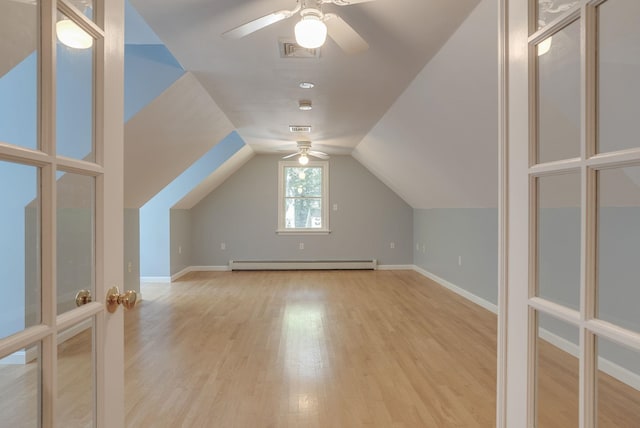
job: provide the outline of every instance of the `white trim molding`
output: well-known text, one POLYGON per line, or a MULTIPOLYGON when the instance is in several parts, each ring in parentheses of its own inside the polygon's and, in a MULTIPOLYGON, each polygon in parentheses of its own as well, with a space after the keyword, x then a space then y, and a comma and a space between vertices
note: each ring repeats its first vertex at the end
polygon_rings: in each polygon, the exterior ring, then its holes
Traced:
POLYGON ((499 313, 497 305, 486 300, 432 273, 418 266, 414 265, 413 270, 434 281, 440 285, 469 300, 474 303, 495 314, 499 313))
POLYGON ((201 272, 224 271, 230 271, 229 266, 189 266, 185 268, 174 274, 170 277, 171 283, 191 272, 201 272))
POLYGON ((140 282, 149 283, 167 283, 171 282, 171 277, 169 276, 141 276, 140 278, 140 282))
POLYGON ((412 265, 378 265, 376 270, 415 270, 416 266, 412 265))

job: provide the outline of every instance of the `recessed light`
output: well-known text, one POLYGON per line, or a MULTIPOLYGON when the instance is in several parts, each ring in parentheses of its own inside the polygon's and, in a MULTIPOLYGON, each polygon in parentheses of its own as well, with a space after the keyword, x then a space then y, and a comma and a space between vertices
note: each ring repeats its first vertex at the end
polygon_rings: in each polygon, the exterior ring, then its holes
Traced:
POLYGON ((310 100, 300 100, 299 103, 299 109, 303 111, 307 111, 312 110, 312 104, 310 100))
POLYGON ((315 84, 311 82, 301 82, 299 85, 300 88, 305 89, 311 89, 315 87, 315 84))

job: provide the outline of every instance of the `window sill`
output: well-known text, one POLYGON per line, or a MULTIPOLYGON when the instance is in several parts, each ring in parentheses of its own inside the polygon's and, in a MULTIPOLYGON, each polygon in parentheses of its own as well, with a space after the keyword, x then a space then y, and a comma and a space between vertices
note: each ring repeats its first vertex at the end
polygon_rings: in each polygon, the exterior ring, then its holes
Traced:
POLYGON ((331 233, 331 230, 327 229, 300 229, 296 230, 286 229, 278 229, 275 234, 282 235, 327 235, 331 233))

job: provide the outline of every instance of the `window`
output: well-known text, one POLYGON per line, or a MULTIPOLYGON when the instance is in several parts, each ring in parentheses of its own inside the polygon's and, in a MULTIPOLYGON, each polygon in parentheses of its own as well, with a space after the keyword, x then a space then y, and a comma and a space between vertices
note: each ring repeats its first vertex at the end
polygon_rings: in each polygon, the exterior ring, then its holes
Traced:
POLYGON ((300 165, 297 161, 281 161, 279 165, 278 214, 278 233, 329 233, 328 220, 328 162, 319 161, 311 162, 304 166, 300 165))

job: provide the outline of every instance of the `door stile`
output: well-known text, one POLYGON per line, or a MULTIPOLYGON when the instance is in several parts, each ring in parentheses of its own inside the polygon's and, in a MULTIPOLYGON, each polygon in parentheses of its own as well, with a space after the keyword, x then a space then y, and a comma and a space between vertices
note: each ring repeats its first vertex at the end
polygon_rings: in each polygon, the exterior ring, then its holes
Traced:
POLYGON ((56 164, 55 160, 56 82, 55 64, 56 54, 55 24, 56 20, 56 2, 52 0, 43 0, 40 6, 41 32, 40 43, 41 63, 39 84, 40 96, 39 114, 40 118, 40 150, 48 155, 49 161, 40 171, 41 220, 40 225, 41 247, 40 277, 41 289, 41 322, 50 327, 50 334, 45 337, 40 348, 41 380, 41 421, 44 427, 56 426, 57 368, 56 287, 56 206, 56 164))
MULTIPOLYGON (((98 18, 105 34, 104 41, 96 55, 98 66, 96 97, 101 113, 96 122, 96 155, 104 167, 105 173, 97 178, 97 222, 100 226, 96 232, 97 245, 96 282, 97 299, 104 303, 108 287, 123 284, 123 222, 124 178, 123 174, 124 106, 124 0, 105 0, 98 18)), ((111 313, 105 310, 97 319, 96 328, 97 414, 98 428, 119 428, 125 425, 124 392, 124 323, 123 308, 111 313)))

